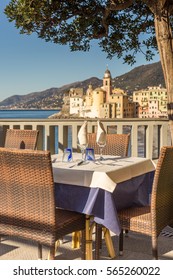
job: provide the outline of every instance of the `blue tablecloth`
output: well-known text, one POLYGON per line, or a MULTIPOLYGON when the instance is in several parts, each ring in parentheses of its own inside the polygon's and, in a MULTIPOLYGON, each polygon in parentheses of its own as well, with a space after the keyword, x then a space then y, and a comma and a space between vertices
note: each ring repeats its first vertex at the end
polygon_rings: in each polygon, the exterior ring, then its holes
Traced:
POLYGON ((123 182, 117 184, 117 185, 113 193, 102 189, 96 188, 90 188, 76 185, 68 184, 55 183, 55 190, 56 206, 59 207, 70 210, 94 216, 94 221, 98 223, 103 225, 116 234, 119 235, 121 230, 117 214, 118 210, 135 205, 140 206, 149 205, 149 199, 152 187, 153 179, 154 175, 154 171, 151 172, 147 173, 123 182))

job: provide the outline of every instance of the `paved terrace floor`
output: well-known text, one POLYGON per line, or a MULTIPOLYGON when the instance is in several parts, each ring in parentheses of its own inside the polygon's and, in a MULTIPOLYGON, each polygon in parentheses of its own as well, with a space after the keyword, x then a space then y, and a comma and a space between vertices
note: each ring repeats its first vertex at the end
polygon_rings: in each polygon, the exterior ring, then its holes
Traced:
MULTIPOLYGON (((116 251, 116 259, 121 260, 152 260, 151 249, 151 241, 150 237, 130 232, 129 231, 128 237, 124 237, 124 252, 123 256, 118 256, 118 237, 113 235, 112 236, 113 243, 116 251)), ((11 239, 6 237, 2 237, 0 247, 0 260, 37 260, 37 245, 32 242, 23 241, 16 238, 11 239)), ((167 227, 162 233, 159 237, 159 259, 164 260, 173 260, 173 229, 167 227)), ((71 236, 69 235, 64 238, 63 242, 56 253, 56 260, 81 260, 81 250, 77 249, 71 249, 71 236)), ((110 260, 104 240, 100 259, 103 260, 110 260)), ((48 252, 46 248, 43 248, 43 259, 47 260, 47 254, 48 252)))

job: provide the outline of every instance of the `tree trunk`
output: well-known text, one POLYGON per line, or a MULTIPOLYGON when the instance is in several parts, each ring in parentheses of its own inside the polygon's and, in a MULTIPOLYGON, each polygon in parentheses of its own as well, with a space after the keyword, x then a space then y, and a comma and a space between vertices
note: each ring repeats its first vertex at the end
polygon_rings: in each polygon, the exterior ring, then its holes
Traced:
POLYGON ((155 14, 155 26, 156 38, 158 46, 160 57, 162 67, 165 80, 166 87, 167 89, 168 103, 167 105, 168 115, 170 126, 172 144, 173 142, 173 43, 171 27, 169 23, 169 16, 168 11, 164 11, 162 10, 160 14, 155 14))

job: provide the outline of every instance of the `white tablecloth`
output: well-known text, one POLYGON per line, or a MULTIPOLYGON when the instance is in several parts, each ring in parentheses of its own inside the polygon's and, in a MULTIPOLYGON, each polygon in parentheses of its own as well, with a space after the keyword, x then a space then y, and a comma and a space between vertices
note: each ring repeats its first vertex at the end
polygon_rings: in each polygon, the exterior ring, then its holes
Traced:
POLYGON ((100 188, 112 192, 115 190, 116 184, 155 170, 155 165, 153 161, 149 159, 136 157, 119 158, 114 156, 104 156, 106 160, 93 162, 87 162, 79 166, 76 165, 81 159, 81 154, 73 154, 73 162, 62 162, 62 156, 58 155, 53 155, 52 158, 57 161, 52 163, 53 167, 54 182, 65 184, 69 184, 83 186, 93 188, 100 188))

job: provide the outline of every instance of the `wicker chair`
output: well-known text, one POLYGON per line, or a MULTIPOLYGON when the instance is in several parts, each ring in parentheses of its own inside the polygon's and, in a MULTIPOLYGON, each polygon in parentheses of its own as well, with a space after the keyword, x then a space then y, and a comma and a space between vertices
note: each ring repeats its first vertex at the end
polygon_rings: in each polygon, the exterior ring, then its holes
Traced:
MULTIPOLYGON (((54 185, 51 160, 49 151, 38 151, 24 150, 5 148, 0 148, 0 164, 1 168, 0 193, 0 235, 15 236, 20 238, 34 241, 38 243, 39 260, 42 258, 42 245, 47 246, 50 250, 50 254, 49 259, 54 259, 55 253, 55 245, 56 241, 66 235, 75 231, 80 231, 85 232, 85 215, 71 211, 62 210, 55 207, 54 189, 54 185)), ((85 241, 85 236, 83 233, 83 241, 85 241)))
MULTIPOLYGON (((128 155, 128 151, 130 138, 130 134, 107 134, 106 137, 106 145, 103 150, 103 153, 101 154, 109 155, 113 155, 120 156, 124 157, 128 155)), ((100 257, 100 251, 99 253, 102 244, 101 239, 102 241, 102 231, 105 231, 105 228, 97 224, 96 225, 96 242, 95 255, 95 259, 99 259, 100 257)), ((99 154, 100 152, 99 147, 96 142, 96 133, 89 133, 88 136, 88 145, 90 148, 94 148, 95 154, 99 154)))
MULTIPOLYGON (((112 155, 123 156, 127 156, 128 152, 129 142, 130 138, 130 134, 107 134, 106 137, 106 145, 103 150, 103 155, 112 155)), ((96 133, 89 133, 88 136, 88 145, 90 148, 94 148, 95 154, 99 154, 100 153, 100 149, 96 142, 96 133)))
MULTIPOLYGON (((133 231, 151 236, 152 242, 152 253, 154 259, 158 259, 158 237, 163 228, 168 225, 173 224, 173 173, 172 169, 173 157, 173 147, 162 147, 156 169, 155 174, 152 190, 151 199, 151 206, 141 207, 134 207, 122 210, 118 212, 121 228, 133 231)), ((123 251, 123 231, 120 235, 119 249, 122 254, 123 251)))
POLYGON ((27 149, 31 149, 32 150, 36 149, 36 148, 38 137, 39 130, 31 130, 13 129, 7 129, 6 134, 5 141, 5 145, 3 145, 7 148, 27 149))

